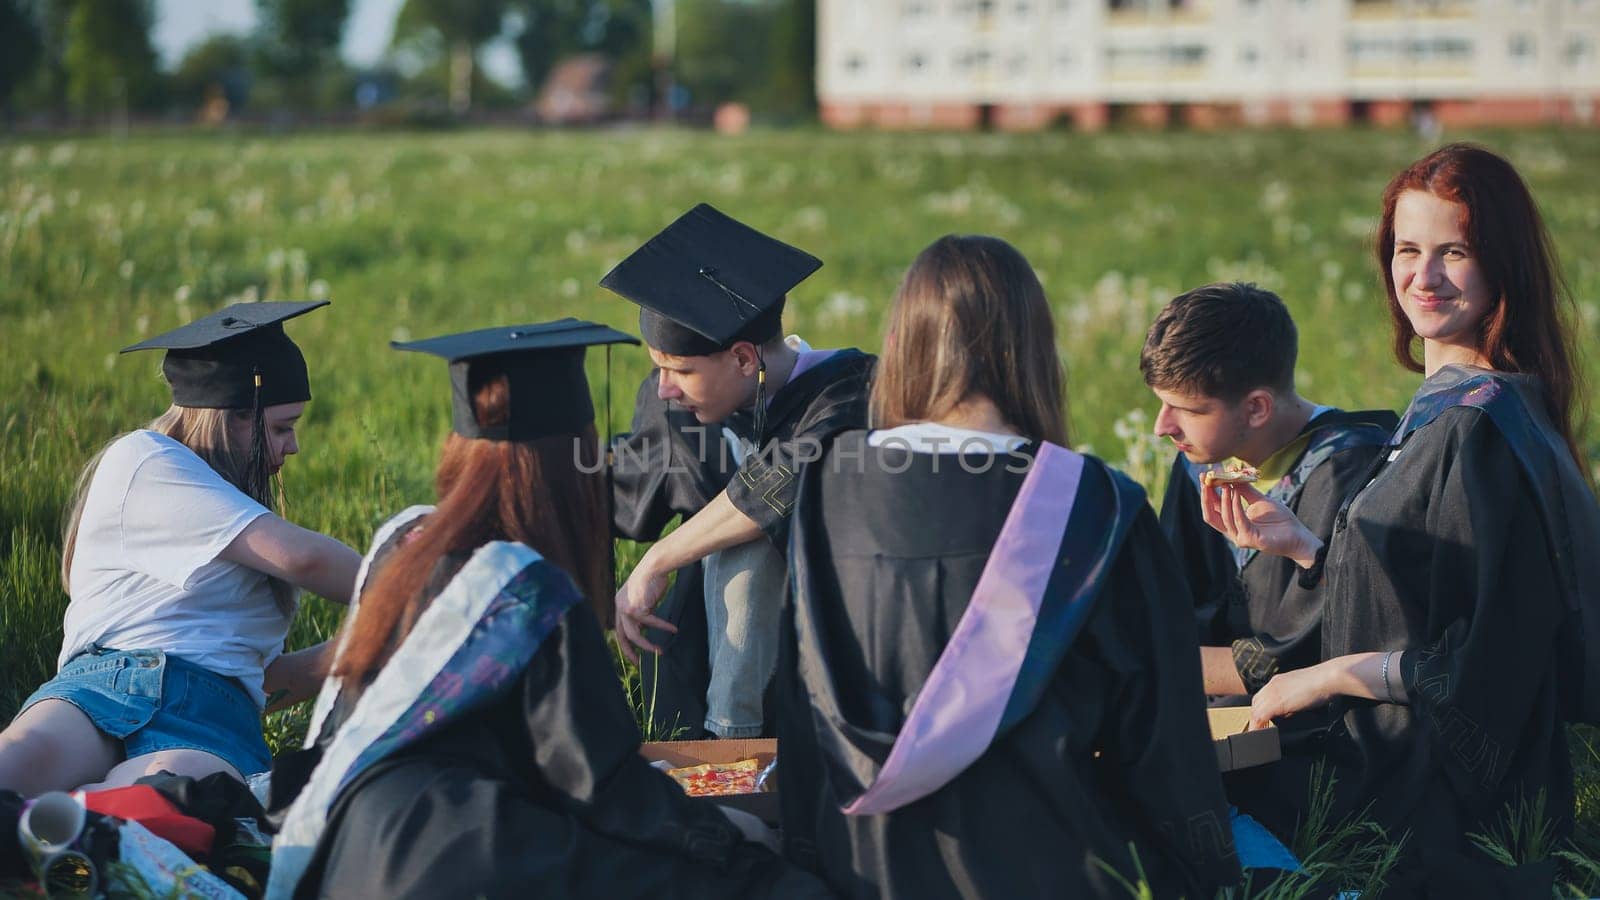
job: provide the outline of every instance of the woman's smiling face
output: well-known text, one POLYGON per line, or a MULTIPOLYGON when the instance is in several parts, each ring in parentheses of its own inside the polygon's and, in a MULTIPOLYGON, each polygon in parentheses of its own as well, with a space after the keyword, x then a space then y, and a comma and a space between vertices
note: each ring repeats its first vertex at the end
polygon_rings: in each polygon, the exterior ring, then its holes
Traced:
POLYGON ((1467 238, 1464 226, 1466 210, 1462 205, 1423 191, 1407 190, 1397 198, 1394 217, 1394 248, 1390 264, 1397 300, 1416 334, 1423 339, 1428 371, 1450 362, 1482 363, 1478 347, 1479 325, 1495 304, 1494 292, 1467 238))

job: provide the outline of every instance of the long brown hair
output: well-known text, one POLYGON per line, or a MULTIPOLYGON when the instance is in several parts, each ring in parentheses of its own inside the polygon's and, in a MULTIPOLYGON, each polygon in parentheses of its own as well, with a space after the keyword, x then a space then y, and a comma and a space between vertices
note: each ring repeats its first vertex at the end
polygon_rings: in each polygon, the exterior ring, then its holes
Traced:
POLYGON ((920 252, 899 286, 889 315, 884 350, 876 371, 869 401, 873 427, 884 428, 943 417, 972 395, 981 395, 993 402, 1007 422, 1027 438, 1066 445, 1064 373, 1055 346, 1054 322, 1042 286, 1023 254, 1001 239, 988 236, 946 235, 920 252))
MULTIPOLYGON (((577 435, 565 434, 524 441, 469 439, 452 432, 446 439, 436 475, 437 507, 369 579, 354 617, 346 624, 348 636, 333 671, 351 685, 359 685, 382 664, 406 636, 430 600, 423 594, 440 561, 448 556, 466 554, 488 542, 502 540, 524 543, 568 574, 587 595, 604 625, 608 623, 613 593, 603 475, 595 429, 590 423, 577 435)), ((509 412, 509 391, 504 374, 489 373, 471 388, 478 421, 486 426, 506 423, 509 412)))
POLYGON ((1400 364, 1413 372, 1425 371, 1418 354, 1418 338, 1398 299, 1391 266, 1395 240, 1394 222, 1397 200, 1405 191, 1422 191, 1462 206, 1463 228, 1471 250, 1497 298, 1478 324, 1477 349, 1496 371, 1537 375, 1544 389, 1548 415, 1583 472, 1589 469, 1576 439, 1587 419, 1588 404, 1579 369, 1575 309, 1552 243, 1538 209, 1524 181, 1509 162, 1481 146, 1455 142, 1434 151, 1395 176, 1384 190, 1382 218, 1374 247, 1394 328, 1393 351, 1400 364))
MULTIPOLYGON (((262 479, 249 477, 253 466, 251 441, 238 441, 229 421, 243 422, 254 414, 249 411, 172 406, 141 429, 162 434, 186 446, 229 483, 270 510, 279 512, 283 491, 273 493, 262 479)), ((122 438, 124 434, 110 440, 90 459, 78 477, 64 526, 61 571, 63 588, 70 593, 70 573, 75 554, 75 547, 89 488, 107 449, 122 438)), ((269 583, 279 608, 287 613, 293 607, 296 589, 281 579, 269 577, 269 583)))

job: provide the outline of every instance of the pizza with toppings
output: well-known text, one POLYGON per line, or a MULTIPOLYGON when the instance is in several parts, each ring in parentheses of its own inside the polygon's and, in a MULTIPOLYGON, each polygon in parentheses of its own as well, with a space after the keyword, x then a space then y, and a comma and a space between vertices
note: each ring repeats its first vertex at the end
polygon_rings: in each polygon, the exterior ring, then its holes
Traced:
POLYGON ((1259 472, 1256 468, 1240 462, 1233 462, 1222 467, 1201 473, 1200 480, 1203 487, 1208 489, 1221 484, 1233 484, 1252 483, 1259 480, 1259 472))
POLYGON ((759 791, 758 780, 761 764, 753 757, 727 763, 712 763, 669 769, 666 773, 679 783, 689 796, 719 796, 754 793, 759 791))

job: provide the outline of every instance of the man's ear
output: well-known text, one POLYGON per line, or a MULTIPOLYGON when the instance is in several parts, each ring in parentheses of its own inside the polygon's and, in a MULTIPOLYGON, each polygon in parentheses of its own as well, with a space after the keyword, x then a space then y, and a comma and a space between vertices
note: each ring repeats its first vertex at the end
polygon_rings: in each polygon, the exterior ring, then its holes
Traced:
POLYGON ((1243 402, 1248 426, 1252 428, 1260 428, 1267 424, 1272 418, 1275 410, 1276 398, 1272 391, 1265 389, 1255 389, 1246 394, 1243 402))
POLYGON ((750 342, 742 341, 733 345, 728 351, 731 355, 741 375, 746 377, 753 376, 758 372, 761 364, 760 357, 754 344, 750 342))

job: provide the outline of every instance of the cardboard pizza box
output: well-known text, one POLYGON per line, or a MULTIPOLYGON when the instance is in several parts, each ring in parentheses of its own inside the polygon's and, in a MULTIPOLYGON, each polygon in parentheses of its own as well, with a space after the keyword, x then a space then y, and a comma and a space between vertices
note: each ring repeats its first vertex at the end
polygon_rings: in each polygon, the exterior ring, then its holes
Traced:
MULTIPOLYGON (((650 762, 663 761, 675 768, 710 763, 727 763, 754 757, 764 767, 777 756, 777 740, 768 738, 760 739, 736 739, 648 742, 641 745, 640 754, 650 762)), ((778 796, 774 779, 768 779, 767 791, 760 793, 694 798, 697 802, 717 803, 753 814, 769 824, 776 825, 779 819, 778 796)))
POLYGON ((1248 706, 1207 708, 1207 713, 1220 771, 1225 772, 1256 766, 1276 761, 1282 758, 1279 731, 1275 726, 1255 731, 1246 731, 1251 711, 1248 706))

